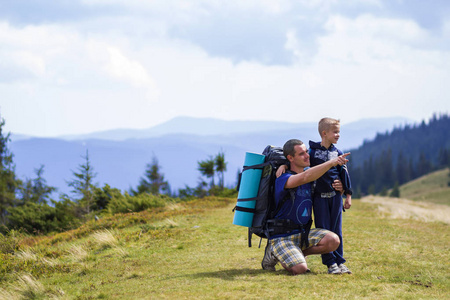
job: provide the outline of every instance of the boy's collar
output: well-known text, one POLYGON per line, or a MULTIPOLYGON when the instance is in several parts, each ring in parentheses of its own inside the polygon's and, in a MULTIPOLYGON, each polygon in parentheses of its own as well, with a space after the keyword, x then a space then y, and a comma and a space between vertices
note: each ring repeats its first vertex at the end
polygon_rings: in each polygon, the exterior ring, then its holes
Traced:
POLYGON ((326 149, 328 149, 332 148, 334 144, 332 142, 329 147, 324 146, 322 143, 323 142, 320 142, 320 146, 326 149))

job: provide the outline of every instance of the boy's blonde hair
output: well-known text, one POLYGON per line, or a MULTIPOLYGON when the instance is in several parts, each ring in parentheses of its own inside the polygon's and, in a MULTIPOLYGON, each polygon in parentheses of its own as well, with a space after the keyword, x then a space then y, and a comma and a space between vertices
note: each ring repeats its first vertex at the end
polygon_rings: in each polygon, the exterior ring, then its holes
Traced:
POLYGON ((340 126, 340 120, 338 119, 328 118, 328 117, 326 118, 322 118, 319 122, 318 129, 320 136, 322 136, 322 132, 330 130, 332 126, 340 126))

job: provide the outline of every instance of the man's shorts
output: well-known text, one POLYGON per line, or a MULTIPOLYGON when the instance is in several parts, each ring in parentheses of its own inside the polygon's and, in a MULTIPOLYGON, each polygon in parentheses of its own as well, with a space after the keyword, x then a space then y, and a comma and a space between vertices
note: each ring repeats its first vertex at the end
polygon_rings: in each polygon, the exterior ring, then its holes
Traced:
MULTIPOLYGON (((301 234, 299 233, 284 237, 276 238, 270 240, 273 254, 280 262, 284 263, 287 267, 291 268, 296 265, 302 263, 306 263, 305 258, 300 248, 301 234)), ((326 234, 331 233, 328 230, 319 228, 312 228, 309 233, 308 239, 309 241, 309 247, 317 245, 320 241, 326 234)), ((303 247, 303 251, 307 248, 303 247)))

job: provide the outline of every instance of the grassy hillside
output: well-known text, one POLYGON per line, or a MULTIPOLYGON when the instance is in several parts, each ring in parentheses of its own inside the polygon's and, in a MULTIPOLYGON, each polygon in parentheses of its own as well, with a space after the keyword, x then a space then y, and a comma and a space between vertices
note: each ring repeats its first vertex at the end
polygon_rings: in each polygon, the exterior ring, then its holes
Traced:
POLYGON ((406 184, 400 187, 400 197, 412 200, 416 200, 436 203, 450 205, 450 172, 449 168, 446 168, 421 177, 406 184))
POLYGON ((312 274, 291 277, 279 265, 276 272, 263 271, 260 266, 265 246, 248 248, 246 228, 232 225, 234 199, 209 198, 184 204, 171 205, 158 211, 120 215, 87 224, 80 229, 47 237, 35 238, 21 236, 14 233, 0 241, 1 258, 0 263, 0 299, 47 299, 51 297, 58 299, 337 299, 450 299, 450 236, 449 224, 444 222, 425 222, 408 219, 386 218, 386 213, 380 213, 379 205, 354 199, 352 208, 344 214, 344 249, 353 275, 328 275, 318 256, 307 257, 312 274), (13 254, 7 249, 15 243, 20 243, 19 249, 13 254))

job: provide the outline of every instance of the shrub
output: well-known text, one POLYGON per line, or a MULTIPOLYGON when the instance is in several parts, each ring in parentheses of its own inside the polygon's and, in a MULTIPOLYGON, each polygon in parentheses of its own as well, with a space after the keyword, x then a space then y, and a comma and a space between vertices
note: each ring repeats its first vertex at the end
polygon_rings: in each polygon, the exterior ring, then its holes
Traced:
POLYGON ((68 199, 62 199, 58 202, 52 200, 54 207, 44 203, 40 203, 28 202, 23 205, 8 208, 8 222, 7 227, 10 229, 22 229, 31 234, 46 234, 52 232, 59 232, 78 227, 82 223, 76 216, 77 205, 68 199))
POLYGON ((168 196, 147 194, 146 193, 132 196, 127 193, 124 195, 119 196, 115 196, 109 201, 107 209, 110 214, 122 213, 137 212, 152 208, 164 207, 170 198, 168 196))
POLYGON ((32 202, 28 202, 21 206, 14 207, 8 208, 9 216, 8 215, 9 222, 8 227, 16 229, 22 228, 26 231, 30 233, 44 233, 42 234, 57 230, 56 209, 46 204, 40 204, 32 202))
POLYGON ((22 234, 19 232, 15 230, 9 230, 4 234, 0 233, 0 253, 6 254, 10 253, 13 254, 18 248, 19 242, 21 238, 22 234))

